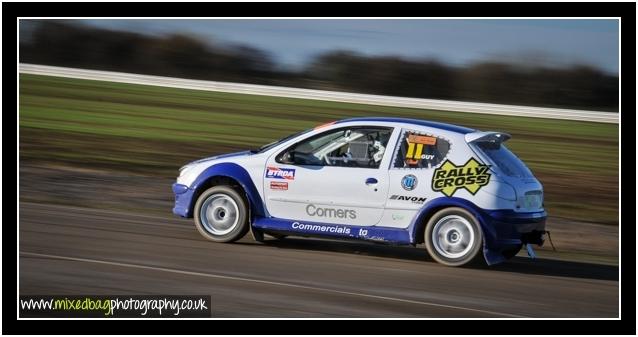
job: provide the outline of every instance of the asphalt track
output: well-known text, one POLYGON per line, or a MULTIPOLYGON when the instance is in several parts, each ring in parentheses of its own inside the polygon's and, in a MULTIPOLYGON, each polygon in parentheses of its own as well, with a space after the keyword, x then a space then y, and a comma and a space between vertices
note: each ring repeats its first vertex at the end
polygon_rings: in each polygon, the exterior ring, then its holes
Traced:
POLYGON ((271 240, 264 244, 254 242, 249 235, 235 244, 219 244, 206 241, 198 234, 191 221, 170 216, 162 217, 110 211, 21 202, 19 213, 19 289, 20 295, 39 294, 98 294, 165 295, 208 294, 212 296, 212 317, 535 317, 618 317, 618 268, 613 266, 540 259, 533 261, 521 256, 495 267, 448 268, 433 262, 422 247, 398 247, 364 243, 298 238, 271 240))

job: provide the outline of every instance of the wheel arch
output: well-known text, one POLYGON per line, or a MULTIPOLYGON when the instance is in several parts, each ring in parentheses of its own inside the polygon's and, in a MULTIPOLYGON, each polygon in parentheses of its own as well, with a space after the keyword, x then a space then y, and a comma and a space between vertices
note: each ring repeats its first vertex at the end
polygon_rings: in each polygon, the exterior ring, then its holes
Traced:
POLYGON ((219 163, 209 167, 200 174, 190 188, 194 191, 189 207, 190 214, 193 214, 193 209, 200 195, 210 187, 222 184, 226 184, 231 186, 240 192, 245 198, 248 204, 252 216, 264 216, 265 211, 261 197, 250 176, 246 170, 238 164, 232 163, 219 163))

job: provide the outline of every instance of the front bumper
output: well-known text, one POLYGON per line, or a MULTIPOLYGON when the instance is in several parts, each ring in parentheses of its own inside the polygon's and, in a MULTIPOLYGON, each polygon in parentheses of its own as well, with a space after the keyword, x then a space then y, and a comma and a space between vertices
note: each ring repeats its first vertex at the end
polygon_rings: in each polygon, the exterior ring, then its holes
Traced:
POLYGON ((188 218, 192 218, 192 201, 194 193, 194 190, 190 189, 188 186, 176 183, 172 184, 172 190, 174 194, 175 198, 175 202, 173 210, 173 213, 182 217, 188 218))

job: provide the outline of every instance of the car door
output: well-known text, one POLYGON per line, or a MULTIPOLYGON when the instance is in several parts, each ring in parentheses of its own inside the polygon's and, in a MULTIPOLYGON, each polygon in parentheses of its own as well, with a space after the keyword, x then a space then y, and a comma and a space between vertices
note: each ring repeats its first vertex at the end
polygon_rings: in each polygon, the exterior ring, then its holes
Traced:
POLYGON ((397 130, 398 138, 389 171, 389 193, 382 222, 384 227, 407 228, 414 217, 424 204, 436 197, 436 195, 431 186, 432 177, 436 167, 446 159, 451 148, 451 142, 435 130, 428 130, 404 129, 397 130))
POLYGON ((388 147, 393 134, 393 128, 378 126, 342 127, 328 130, 300 141, 283 150, 272 155, 267 161, 264 176, 264 191, 266 206, 271 216, 278 218, 321 223, 369 226, 377 224, 381 219, 388 192, 388 168, 392 151, 388 147))

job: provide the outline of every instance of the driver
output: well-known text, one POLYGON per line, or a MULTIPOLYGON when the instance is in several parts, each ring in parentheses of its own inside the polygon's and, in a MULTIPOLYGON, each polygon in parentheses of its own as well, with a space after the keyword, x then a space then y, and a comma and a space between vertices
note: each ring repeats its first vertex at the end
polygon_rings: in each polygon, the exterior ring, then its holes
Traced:
POLYGON ((372 146, 373 150, 373 152, 372 157, 375 163, 379 163, 382 159, 385 151, 385 147, 382 145, 380 141, 376 140, 375 140, 372 146))

